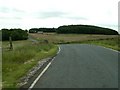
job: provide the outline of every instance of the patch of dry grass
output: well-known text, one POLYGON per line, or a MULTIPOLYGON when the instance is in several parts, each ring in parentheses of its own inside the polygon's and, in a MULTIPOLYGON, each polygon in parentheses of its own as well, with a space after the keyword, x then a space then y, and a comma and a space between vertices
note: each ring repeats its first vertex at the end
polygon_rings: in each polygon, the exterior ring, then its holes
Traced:
POLYGON ((58 34, 54 33, 50 34, 49 33, 39 34, 35 33, 37 34, 29 34, 32 36, 38 39, 39 40, 44 40, 42 39, 47 40, 51 43, 65 43, 70 42, 68 43, 74 42, 78 42, 92 40, 96 40, 107 39, 117 37, 117 35, 94 35, 90 34, 92 35, 88 34, 58 34))
POLYGON ((66 44, 71 43, 81 43, 94 44, 98 45, 103 46, 117 50, 119 50, 120 52, 120 49, 118 43, 119 40, 118 39, 119 36, 117 35, 102 35, 88 34, 62 34, 50 33, 52 34, 48 33, 43 33, 45 34, 29 34, 32 36, 38 39, 39 40, 44 40, 42 39, 47 40, 51 43, 64 44, 68 43, 66 44))

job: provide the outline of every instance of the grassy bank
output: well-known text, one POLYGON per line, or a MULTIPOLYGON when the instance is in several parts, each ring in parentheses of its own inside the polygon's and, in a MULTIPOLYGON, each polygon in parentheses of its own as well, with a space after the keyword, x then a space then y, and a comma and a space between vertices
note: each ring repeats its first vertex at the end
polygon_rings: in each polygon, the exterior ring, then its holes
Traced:
POLYGON ((30 41, 26 40, 27 41, 14 41, 13 43, 13 47, 14 47, 13 51, 8 50, 9 44, 9 42, 3 42, 3 48, 2 46, 3 50, 2 53, 3 57, 2 62, 3 63, 2 67, 2 71, 3 77, 2 76, 3 81, 2 84, 3 82, 3 87, 6 88, 13 88, 18 87, 17 84, 18 83, 20 78, 26 74, 30 68, 31 68, 35 65, 36 65, 38 61, 42 59, 47 57, 51 57, 55 55, 57 51, 58 47, 57 46, 52 44, 38 43, 34 43, 30 41))
POLYGON ((120 42, 119 44, 120 38, 116 37, 114 38, 103 39, 97 40, 90 40, 81 42, 81 43, 92 44, 101 46, 113 49, 119 51, 120 51, 120 42))

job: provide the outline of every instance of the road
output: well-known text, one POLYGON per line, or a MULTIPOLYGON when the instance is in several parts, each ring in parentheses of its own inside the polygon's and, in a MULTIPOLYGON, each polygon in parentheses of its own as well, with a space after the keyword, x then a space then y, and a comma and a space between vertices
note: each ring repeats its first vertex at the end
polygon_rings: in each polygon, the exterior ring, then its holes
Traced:
POLYGON ((76 44, 72 44, 68 45, 62 45, 60 46, 61 50, 60 53, 56 56, 54 60, 50 66, 47 70, 37 82, 34 86, 33 88, 118 88, 118 52, 113 51, 105 48, 93 45, 81 44, 82 45, 76 44))

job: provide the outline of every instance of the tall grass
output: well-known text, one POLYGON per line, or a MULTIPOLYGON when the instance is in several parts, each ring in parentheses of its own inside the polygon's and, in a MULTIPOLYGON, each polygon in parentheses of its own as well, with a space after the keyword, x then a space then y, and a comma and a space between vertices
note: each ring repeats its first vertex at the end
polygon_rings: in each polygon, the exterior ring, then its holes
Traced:
POLYGON ((40 40, 44 38, 45 39, 49 41, 50 43, 65 44, 81 43, 93 44, 102 46, 110 48, 117 50, 119 50, 120 52, 120 45, 119 40, 120 42, 120 36, 118 35, 102 35, 88 34, 59 34, 53 33, 55 34, 50 34, 44 33, 46 34, 30 34, 31 36, 40 40))
POLYGON ((120 51, 120 45, 119 40, 120 42, 120 37, 119 36, 117 37, 105 39, 93 40, 84 41, 80 43, 82 43, 93 44, 103 46, 109 48, 111 48, 115 50, 120 51))
POLYGON ((80 42, 90 40, 95 40, 104 39, 117 37, 117 35, 101 35, 87 34, 57 34, 53 33, 55 34, 49 34, 46 33, 42 34, 30 34, 30 36, 31 36, 38 39, 39 40, 43 40, 43 39, 47 40, 51 43, 57 43, 58 44, 63 43, 67 43, 80 42))
POLYGON ((43 44, 39 43, 35 44, 29 41, 15 41, 14 43, 13 41, 14 50, 12 51, 7 50, 5 47, 8 47, 8 42, 3 42, 4 48, 2 52, 3 60, 2 58, 3 63, 2 67, 3 81, 3 88, 8 88, 13 87, 11 88, 17 87, 17 83, 19 82, 19 78, 25 75, 27 71, 31 68, 41 59, 48 57, 54 56, 56 54, 57 50, 58 49, 56 45, 48 44, 43 44))

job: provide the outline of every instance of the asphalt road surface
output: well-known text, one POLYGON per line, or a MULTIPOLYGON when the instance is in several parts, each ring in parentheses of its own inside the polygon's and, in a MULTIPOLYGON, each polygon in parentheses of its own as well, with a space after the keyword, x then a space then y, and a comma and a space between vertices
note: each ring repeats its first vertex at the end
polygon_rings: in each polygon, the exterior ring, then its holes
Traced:
POLYGON ((34 86, 33 88, 118 88, 118 52, 113 51, 105 48, 93 45, 81 44, 82 45, 75 44, 71 44, 69 45, 62 45, 60 46, 61 50, 60 52, 55 58, 51 65, 34 86))

